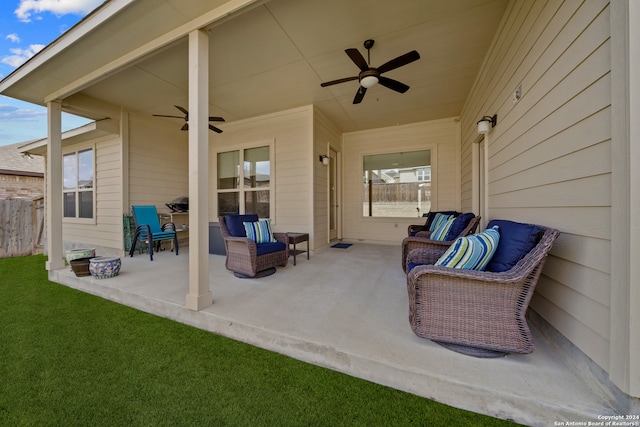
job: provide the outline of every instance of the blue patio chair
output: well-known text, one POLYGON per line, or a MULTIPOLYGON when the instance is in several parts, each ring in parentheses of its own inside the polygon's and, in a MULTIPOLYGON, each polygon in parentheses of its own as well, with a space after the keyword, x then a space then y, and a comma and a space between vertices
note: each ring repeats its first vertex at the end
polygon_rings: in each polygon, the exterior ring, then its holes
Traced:
POLYGON ((178 243, 175 224, 171 223, 166 223, 161 226, 155 205, 139 205, 137 206, 132 206, 132 213, 137 225, 129 254, 132 258, 138 241, 144 241, 148 243, 148 248, 151 261, 153 261, 153 256, 154 244, 159 245, 160 242, 166 240, 172 240, 175 248, 176 255, 178 255, 178 243))

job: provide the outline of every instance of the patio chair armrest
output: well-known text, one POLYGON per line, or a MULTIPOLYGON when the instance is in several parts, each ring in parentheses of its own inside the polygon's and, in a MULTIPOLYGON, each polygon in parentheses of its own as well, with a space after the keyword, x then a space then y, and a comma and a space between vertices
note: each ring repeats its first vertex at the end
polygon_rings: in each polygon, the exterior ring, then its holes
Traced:
POLYGON ((150 236, 151 234, 151 230, 150 225, 146 224, 141 224, 136 227, 135 234, 138 235, 143 235, 150 236))
POLYGON ((252 239, 245 237, 238 237, 228 236, 230 237, 226 237, 226 240, 230 242, 234 242, 246 244, 255 246, 257 244, 252 239))
POLYGON ((491 283, 510 284, 516 284, 527 278, 527 270, 523 269, 519 269, 515 267, 505 272, 497 272, 481 271, 460 269, 431 265, 421 265, 415 267, 408 275, 408 281, 410 277, 416 279, 422 275, 429 275, 433 277, 439 277, 435 280, 465 280, 478 285, 491 283))
POLYGON ((252 239, 245 237, 227 237, 225 240, 227 251, 229 253, 233 253, 244 254, 253 258, 255 258, 257 251, 256 243, 252 239))
POLYGON ((430 239, 432 232, 427 230, 421 230, 423 231, 419 231, 412 237, 417 237, 421 238, 430 239))
POLYGON ((281 232, 274 232, 273 235, 276 241, 288 244, 288 240, 287 233, 281 232))
POLYGON ((408 237, 403 240, 402 245, 402 267, 405 272, 407 271, 407 257, 410 252, 415 249, 422 248, 429 249, 435 252, 440 252, 440 255, 444 253, 453 242, 447 242, 439 241, 417 237, 408 237))
POLYGON ((432 265, 442 256, 443 252, 439 250, 434 250, 431 248, 417 248, 412 250, 408 253, 406 261, 407 267, 411 264, 428 265, 432 265))
POLYGON ((408 236, 411 236, 411 234, 416 232, 427 231, 424 224, 414 224, 408 226, 407 233, 408 236))
POLYGON ((164 224, 161 226, 162 231, 172 230, 170 231, 176 231, 176 228, 174 223, 173 222, 169 222, 164 224))

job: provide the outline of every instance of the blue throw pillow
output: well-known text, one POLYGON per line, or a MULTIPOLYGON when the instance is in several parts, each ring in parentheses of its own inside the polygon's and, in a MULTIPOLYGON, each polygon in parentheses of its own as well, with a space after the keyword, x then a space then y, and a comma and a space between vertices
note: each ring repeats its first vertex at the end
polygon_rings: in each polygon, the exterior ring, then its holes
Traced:
POLYGON ((225 216, 225 222, 229 231, 229 234, 233 237, 247 237, 244 225, 244 222, 253 222, 258 221, 258 214, 244 214, 242 215, 229 215, 225 216))
POLYGON ((258 244, 267 243, 271 243, 276 241, 271 228, 270 219, 259 220, 261 221, 249 222, 244 222, 244 226, 247 237, 252 240, 258 244))
POLYGON ((497 226, 480 233, 458 238, 454 242, 438 260, 434 265, 460 269, 483 271, 492 257, 500 240, 500 234, 497 226))
POLYGON ((486 270, 493 272, 503 272, 510 269, 537 245, 543 232, 541 227, 534 225, 504 220, 492 220, 486 227, 499 226, 500 238, 500 242, 493 257, 487 266, 486 270))
POLYGON ((430 239, 440 241, 444 241, 448 234, 450 229, 452 226, 456 218, 451 216, 445 221, 440 221, 436 227, 430 235, 430 239))
POLYGON ((458 237, 463 230, 468 226, 470 221, 475 217, 475 213, 465 213, 456 217, 444 240, 449 241, 453 240, 458 237))
POLYGON ((435 218, 436 214, 440 213, 442 214, 458 216, 456 215, 460 214, 456 211, 442 211, 440 212, 429 212, 427 215, 427 222, 426 220, 425 226, 426 230, 431 231, 431 226, 435 218))
POLYGON ((442 213, 436 213, 432 222, 429 228, 429 231, 433 232, 434 231, 443 224, 451 218, 454 216, 442 213))

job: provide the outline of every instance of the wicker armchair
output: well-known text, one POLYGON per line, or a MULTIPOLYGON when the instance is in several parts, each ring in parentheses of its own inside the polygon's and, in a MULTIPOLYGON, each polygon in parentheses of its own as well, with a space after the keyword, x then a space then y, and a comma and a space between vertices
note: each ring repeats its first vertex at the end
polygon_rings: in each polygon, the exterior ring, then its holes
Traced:
MULTIPOLYGON (((255 242, 249 238, 240 236, 236 237, 232 236, 227 225, 225 216, 218 217, 221 235, 225 243, 226 253, 226 260, 225 265, 227 269, 233 271, 237 277, 247 277, 252 278, 265 276, 274 273, 276 266, 287 266, 289 255, 289 247, 286 233, 273 233, 274 238, 279 242, 284 244, 284 248, 280 244, 281 249, 262 254, 255 242)), ((263 243, 262 245, 272 245, 263 243)))
POLYGON ((414 236, 404 238, 402 245, 402 267, 406 274, 408 264, 407 259, 408 255, 412 250, 420 248, 429 249, 437 254, 436 260, 451 246, 457 237, 466 236, 475 232, 479 224, 481 217, 476 216, 469 221, 469 222, 462 232, 460 233, 453 239, 445 241, 431 240, 429 237, 431 233, 430 231, 420 231, 414 236))
MULTIPOLYGON (((415 266, 406 277, 409 297, 409 322, 414 333, 420 337, 430 339, 452 350, 479 357, 495 357, 510 353, 528 354, 534 350, 534 343, 525 315, 548 253, 559 234, 558 230, 537 226, 544 230, 542 236, 534 248, 530 251, 511 268, 505 272, 474 271, 427 265, 415 266)), ((418 249, 410 255, 412 261, 424 261, 432 265, 437 259, 433 251, 418 249)))
POLYGON ((409 225, 407 231, 407 236, 410 237, 415 235, 419 232, 427 233, 426 238, 430 234, 429 227, 434 218, 435 214, 440 213, 457 216, 461 214, 460 212, 456 211, 434 211, 423 214, 423 218, 425 218, 425 224, 417 224, 409 225))

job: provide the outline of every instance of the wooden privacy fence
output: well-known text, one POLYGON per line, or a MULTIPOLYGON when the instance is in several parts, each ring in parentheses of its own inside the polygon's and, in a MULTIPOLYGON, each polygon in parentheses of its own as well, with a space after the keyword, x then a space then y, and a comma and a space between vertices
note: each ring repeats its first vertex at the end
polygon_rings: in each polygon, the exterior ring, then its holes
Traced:
POLYGON ((18 199, 0 200, 0 258, 30 255, 37 253, 41 253, 43 249, 44 229, 44 198, 37 198, 35 199, 18 199))
MULTIPOLYGON (((371 188, 372 196, 372 200, 379 203, 406 202, 416 202, 420 199, 424 201, 430 200, 431 192, 431 182, 422 183, 418 182, 410 183, 374 183, 371 188)), ((369 202, 369 185, 364 185, 364 201, 369 202)))

